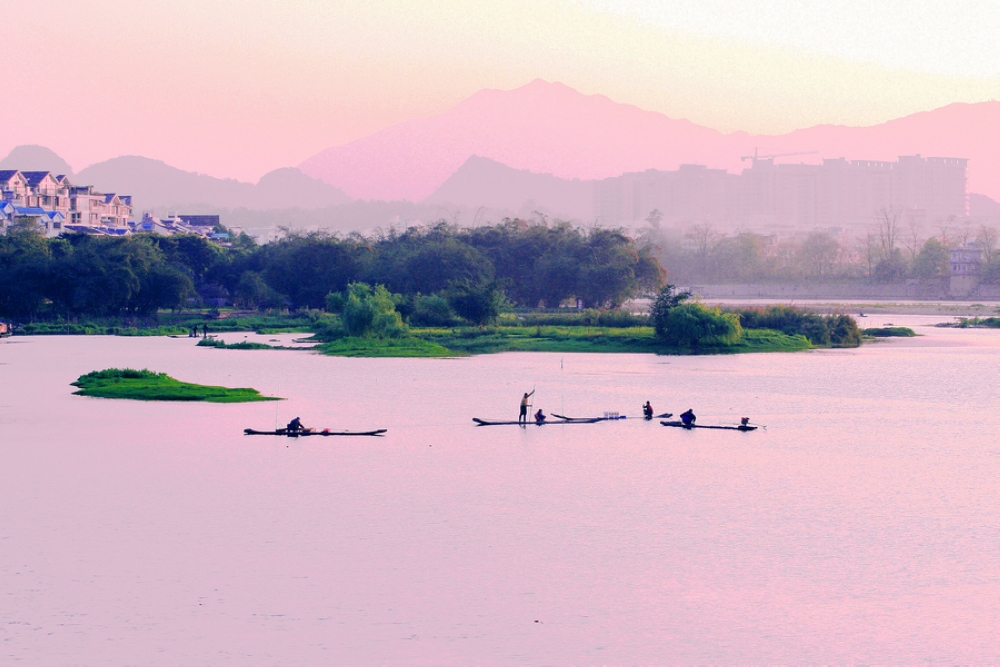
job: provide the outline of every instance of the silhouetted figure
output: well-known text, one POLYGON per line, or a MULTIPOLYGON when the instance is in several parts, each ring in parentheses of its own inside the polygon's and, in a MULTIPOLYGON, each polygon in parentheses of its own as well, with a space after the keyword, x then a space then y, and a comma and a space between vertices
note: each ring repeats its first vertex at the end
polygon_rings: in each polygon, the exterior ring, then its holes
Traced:
POLYGON ((534 394, 534 390, 529 393, 525 393, 520 403, 520 409, 518 423, 527 423, 527 415, 529 402, 529 398, 534 394))
POLYGON ((653 409, 649 401, 642 407, 645 420, 651 420, 653 417, 653 409))
POLYGON ((544 423, 547 417, 543 412, 541 408, 535 413, 534 417, 536 424, 540 424, 544 423))
POLYGON ((689 408, 689 409, 680 415, 681 422, 685 426, 693 426, 696 420, 696 416, 693 412, 693 410, 689 408))
POLYGON ((287 424, 286 431, 287 433, 294 434, 300 433, 307 430, 302 424, 300 418, 296 417, 287 424))
POLYGON ((203 327, 203 338, 207 339, 207 332, 208 334, 207 327, 207 323, 204 323, 202 329, 203 327))

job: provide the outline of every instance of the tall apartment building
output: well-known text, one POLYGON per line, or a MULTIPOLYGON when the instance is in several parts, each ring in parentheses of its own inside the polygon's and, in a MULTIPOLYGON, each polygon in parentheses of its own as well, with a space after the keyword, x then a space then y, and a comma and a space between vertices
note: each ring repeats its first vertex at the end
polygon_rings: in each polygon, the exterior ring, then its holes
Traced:
POLYGON ((602 222, 610 224, 640 223, 656 208, 665 222, 676 224, 702 222, 757 228, 780 227, 799 229, 818 227, 855 227, 869 225, 882 210, 895 212, 918 224, 927 224, 967 215, 967 159, 926 157, 901 156, 896 162, 836 159, 826 159, 819 165, 797 164, 774 164, 773 159, 754 159, 751 166, 738 175, 696 165, 683 165, 676 171, 649 170, 596 181, 594 193, 594 214, 602 222))

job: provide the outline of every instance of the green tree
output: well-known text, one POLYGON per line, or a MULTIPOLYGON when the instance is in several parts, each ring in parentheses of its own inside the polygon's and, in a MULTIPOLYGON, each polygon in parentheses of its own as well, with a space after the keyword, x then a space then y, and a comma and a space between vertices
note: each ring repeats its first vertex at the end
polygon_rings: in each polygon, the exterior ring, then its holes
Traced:
POLYGON ((692 295, 689 291, 679 291, 675 285, 668 284, 662 287, 658 295, 651 306, 650 317, 655 329, 656 335, 662 338, 666 335, 667 324, 670 311, 690 299, 692 295))
POLYGON ((818 280, 830 277, 834 274, 841 254, 841 248, 839 242, 827 233, 819 231, 812 231, 798 248, 795 254, 795 261, 798 266, 800 274, 809 279, 818 280))
POLYGON ((930 238, 923 244, 914 261, 912 271, 913 276, 920 279, 929 279, 945 277, 950 273, 950 251, 936 238, 930 238))
POLYGON ((25 223, 14 223, 0 239, 0 316, 9 317, 35 316, 45 304, 47 288, 50 282, 50 251, 45 239, 32 225, 25 223))
POLYGON ((283 305, 284 299, 282 295, 268 285, 260 273, 253 271, 245 271, 241 276, 235 290, 236 304, 246 308, 275 308, 283 305))
POLYGON ((465 285, 455 288, 448 302, 457 314, 464 319, 476 325, 485 325, 495 322, 506 302, 505 294, 494 284, 483 287, 476 287, 465 285))
POLYGON ((456 320, 455 313, 446 298, 438 295, 427 295, 425 296, 417 296, 414 300, 413 312, 409 316, 410 323, 417 326, 442 327, 452 326, 456 320))
POLYGON ((907 274, 907 265, 898 248, 894 248, 889 251, 888 256, 875 264, 873 275, 875 282, 882 284, 891 284, 903 282, 907 274))

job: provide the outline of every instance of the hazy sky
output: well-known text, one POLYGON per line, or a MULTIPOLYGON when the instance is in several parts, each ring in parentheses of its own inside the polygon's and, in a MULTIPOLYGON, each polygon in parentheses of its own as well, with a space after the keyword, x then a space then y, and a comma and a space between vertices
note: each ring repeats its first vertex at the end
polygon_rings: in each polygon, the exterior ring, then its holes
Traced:
POLYGON ((613 0, 362 0, 24 0, 5 2, 0 27, 0 43, 6 55, 0 111, 0 155, 19 143, 38 143, 52 148, 77 168, 121 154, 140 154, 211 175, 251 180, 276 167, 297 164, 314 153, 409 119, 439 113, 481 88, 515 88, 539 77, 726 131, 779 132, 820 123, 869 124, 958 101, 1000 99, 1000 4, 995 0, 674 0, 667 2, 613 0))

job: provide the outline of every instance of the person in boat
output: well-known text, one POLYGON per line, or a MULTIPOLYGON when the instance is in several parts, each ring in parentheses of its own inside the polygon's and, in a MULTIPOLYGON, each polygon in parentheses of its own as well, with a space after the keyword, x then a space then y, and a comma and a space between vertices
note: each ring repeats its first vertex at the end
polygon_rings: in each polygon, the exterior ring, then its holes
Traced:
POLYGON ((693 412, 693 410, 689 408, 689 409, 680 415, 681 422, 685 426, 693 426, 696 420, 696 416, 693 412))
POLYGON ((298 433, 307 430, 302 424, 300 418, 296 417, 287 424, 286 431, 289 433, 298 433))
POLYGON ((530 393, 524 393, 522 400, 521 398, 519 416, 518 423, 527 423, 527 414, 528 412, 529 398, 535 393, 533 389, 530 393))
POLYGON ((740 421, 740 424, 741 428, 745 428, 749 426, 750 417, 742 417, 740 421))
POLYGON ((540 424, 544 423, 547 418, 543 412, 540 408, 534 415, 534 417, 536 424, 540 424))
POLYGON ((645 420, 651 420, 653 417, 653 409, 649 401, 642 407, 645 420))

